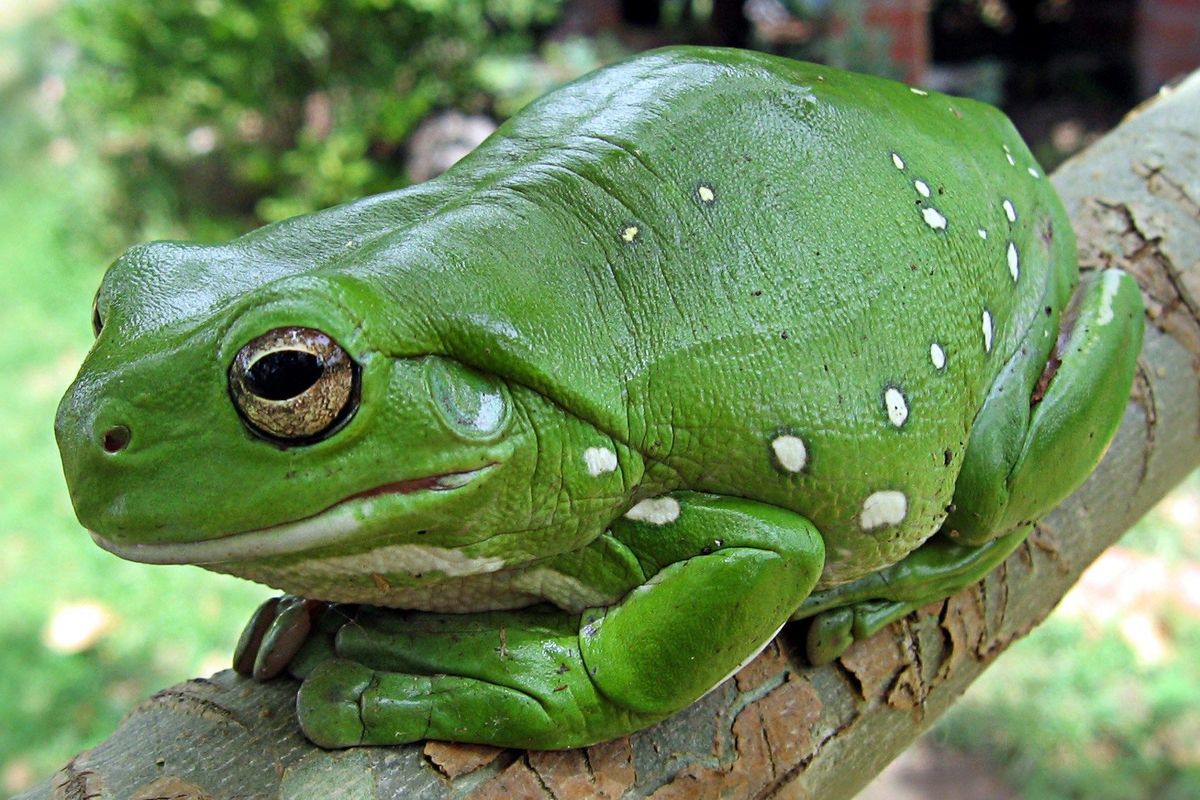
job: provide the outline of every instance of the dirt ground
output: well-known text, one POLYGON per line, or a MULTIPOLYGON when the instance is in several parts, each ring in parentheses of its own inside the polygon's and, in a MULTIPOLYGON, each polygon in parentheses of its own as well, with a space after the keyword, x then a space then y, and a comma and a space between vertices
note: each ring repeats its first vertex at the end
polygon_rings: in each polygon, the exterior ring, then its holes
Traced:
POLYGON ((918 741, 891 764, 857 796, 856 800, 928 800, 933 797, 942 800, 1018 800, 1019 795, 992 772, 990 766, 972 755, 937 747, 927 736, 918 741))

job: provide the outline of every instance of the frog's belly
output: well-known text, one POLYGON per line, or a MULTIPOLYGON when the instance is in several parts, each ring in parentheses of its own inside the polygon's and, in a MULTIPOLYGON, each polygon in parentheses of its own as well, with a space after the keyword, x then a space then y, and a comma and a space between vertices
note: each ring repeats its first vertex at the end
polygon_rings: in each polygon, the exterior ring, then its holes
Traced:
POLYGON ((351 556, 312 559, 288 564, 253 562, 214 564, 207 568, 232 574, 302 596, 337 602, 363 603, 388 607, 449 613, 512 609, 547 602, 573 612, 617 602, 619 596, 604 594, 573 577, 543 566, 504 569, 498 559, 456 559, 457 550, 425 547, 425 551, 442 550, 418 556, 409 551, 399 562, 386 551, 392 546, 351 556), (405 585, 419 572, 460 573, 417 586, 405 585))

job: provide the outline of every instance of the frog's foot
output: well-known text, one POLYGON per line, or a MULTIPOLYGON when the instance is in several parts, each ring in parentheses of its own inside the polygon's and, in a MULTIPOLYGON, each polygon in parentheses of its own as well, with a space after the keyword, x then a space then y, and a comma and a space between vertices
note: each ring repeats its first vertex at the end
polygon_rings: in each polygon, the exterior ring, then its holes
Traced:
POLYGON ((1040 320, 996 381, 974 423, 955 489, 953 507, 943 529, 958 542, 976 545, 1035 520, 1075 490, 1097 466, 1118 427, 1127 405, 1143 334, 1143 310, 1140 289, 1126 273, 1113 269, 1094 274, 1078 289, 1064 316, 1055 354, 1046 347, 1054 327, 1049 319, 1040 320))
POLYGON ((365 608, 336 634, 336 657, 314 668, 301 688, 297 706, 305 733, 319 745, 394 744, 427 738, 541 749, 586 745, 641 729, 685 707, 722 682, 766 645, 810 590, 823 568, 823 540, 809 522, 789 511, 741 499, 679 493, 618 521, 592 547, 541 565, 581 584, 598 585, 618 561, 640 573, 618 603, 577 613, 550 608, 465 614, 432 614, 365 608))
POLYGON ((353 607, 287 595, 266 600, 255 612, 241 634, 234 654, 233 667, 240 674, 252 676, 257 680, 269 680, 286 670, 296 677, 304 677, 316 663, 332 655, 332 637, 340 626, 352 618, 353 607))
POLYGON ((305 679, 297 699, 298 716, 306 736, 318 745, 331 748, 370 744, 398 744, 428 738, 520 747, 565 747, 613 737, 656 721, 657 715, 632 713, 599 692, 583 660, 578 644, 579 616, 553 609, 473 614, 432 614, 370 608, 336 637, 339 658, 322 663, 305 679))
POLYGON ((840 657, 853 642, 868 638, 888 625, 933 602, 946 598, 980 579, 1006 559, 1026 537, 1030 528, 1024 527, 979 546, 960 545, 939 536, 927 542, 900 562, 852 582, 812 593, 792 619, 812 618, 806 640, 806 656, 812 665, 822 665, 840 657))
POLYGON ((364 745, 391 745, 428 739, 474 741, 479 738, 495 746, 531 747, 530 741, 543 741, 564 733, 553 715, 567 711, 554 695, 534 695, 493 682, 451 675, 421 675, 374 670, 351 660, 325 661, 303 684, 297 699, 298 715, 305 735, 319 747, 334 748, 364 745))

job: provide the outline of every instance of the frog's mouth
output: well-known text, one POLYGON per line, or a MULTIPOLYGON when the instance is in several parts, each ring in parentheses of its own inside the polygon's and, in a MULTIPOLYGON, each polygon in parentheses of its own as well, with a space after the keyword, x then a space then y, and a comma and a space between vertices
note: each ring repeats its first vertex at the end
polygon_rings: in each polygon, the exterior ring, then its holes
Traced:
MULTIPOLYGON (((385 484, 350 495, 311 516, 269 527, 230 534, 217 538, 191 542, 169 543, 120 543, 105 538, 94 531, 88 531, 98 546, 124 559, 143 563, 204 565, 224 562, 245 561, 293 554, 355 538, 362 530, 366 519, 376 516, 374 506, 383 503, 396 507, 402 513, 422 498, 435 499, 439 494, 461 490, 498 466, 494 463, 474 470, 446 473, 385 484)), ((379 511, 393 512, 390 507, 379 511)))

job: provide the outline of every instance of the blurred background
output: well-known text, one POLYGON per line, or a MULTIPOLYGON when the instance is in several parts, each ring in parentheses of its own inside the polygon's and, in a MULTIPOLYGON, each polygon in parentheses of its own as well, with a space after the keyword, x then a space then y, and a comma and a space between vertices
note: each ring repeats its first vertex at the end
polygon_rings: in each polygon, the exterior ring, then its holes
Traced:
MULTIPOLYGON (((1048 171, 1117 122, 1127 109, 1200 62, 1200 0, 571 0, 0 0, 0 323, 10 337, 0 349, 0 492, 0 577, 6 610, 0 622, 0 789, 16 793, 110 733, 124 712, 162 686, 225 668, 241 625, 269 590, 190 567, 152 567, 125 563, 95 548, 72 516, 51 431, 54 408, 90 344, 91 299, 104 267, 128 245, 147 238, 225 239, 260 224, 432 177, 531 99, 586 71, 647 47, 680 42, 745 46, 890 76, 999 104, 1010 114, 1048 171)), ((871 797, 1200 798, 1200 477, 1194 475, 1094 566, 1051 619, 1011 649, 934 729, 863 796, 871 797)))

